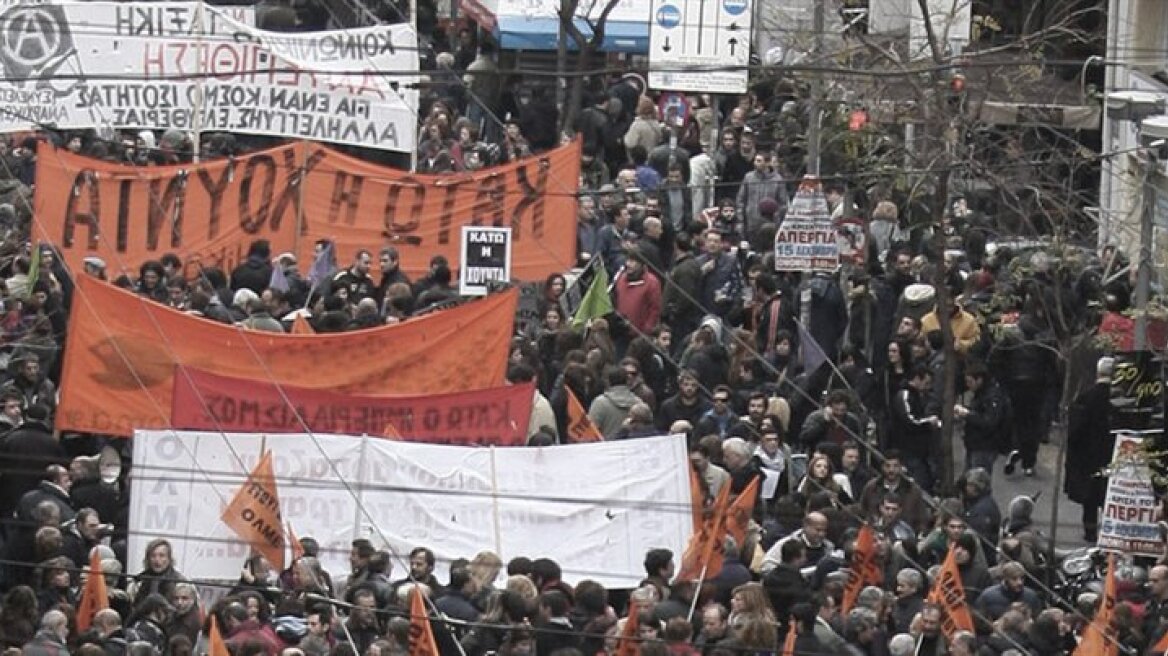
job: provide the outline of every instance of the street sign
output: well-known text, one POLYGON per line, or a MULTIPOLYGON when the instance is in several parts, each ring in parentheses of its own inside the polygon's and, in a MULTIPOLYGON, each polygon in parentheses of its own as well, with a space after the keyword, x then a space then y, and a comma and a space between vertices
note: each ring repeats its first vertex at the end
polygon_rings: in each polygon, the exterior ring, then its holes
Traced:
POLYGON ((649 85, 651 89, 711 93, 739 94, 747 91, 749 58, 751 47, 752 0, 653 0, 652 18, 650 22, 649 85))

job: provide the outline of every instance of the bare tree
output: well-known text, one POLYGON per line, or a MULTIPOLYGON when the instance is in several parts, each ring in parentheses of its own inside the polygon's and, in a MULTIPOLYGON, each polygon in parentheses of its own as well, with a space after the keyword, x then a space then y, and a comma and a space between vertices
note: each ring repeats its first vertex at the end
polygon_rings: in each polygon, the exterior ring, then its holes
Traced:
POLYGON ((562 0, 559 5, 558 16, 562 33, 559 45, 559 56, 558 69, 562 72, 566 69, 567 47, 565 36, 571 39, 577 50, 576 70, 569 86, 562 77, 559 83, 561 89, 568 88, 568 95, 561 112, 562 121, 561 129, 567 129, 573 125, 582 105, 585 79, 604 41, 608 17, 620 0, 562 0), (574 20, 581 16, 591 30, 591 36, 585 35, 574 20), (595 18, 591 18, 591 10, 601 1, 605 2, 600 12, 595 18), (589 11, 580 12, 585 6, 589 11))

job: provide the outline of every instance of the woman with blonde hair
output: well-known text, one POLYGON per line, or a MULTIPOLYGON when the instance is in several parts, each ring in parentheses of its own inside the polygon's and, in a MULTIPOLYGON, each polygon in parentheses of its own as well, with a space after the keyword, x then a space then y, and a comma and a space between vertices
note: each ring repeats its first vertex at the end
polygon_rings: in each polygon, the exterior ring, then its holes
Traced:
POLYGON ((750 582, 737 587, 732 592, 729 622, 733 636, 747 649, 773 650, 777 641, 777 623, 776 616, 762 584, 758 582, 750 582))
POLYGON ((473 602, 481 609, 485 608, 486 602, 495 589, 494 584, 502 568, 503 563, 500 557, 492 551, 486 550, 477 554, 469 563, 468 568, 471 578, 475 581, 478 591, 473 602))
POLYGON ((850 483, 845 475, 836 473, 830 457, 821 453, 815 453, 807 464, 807 472, 796 491, 806 499, 817 492, 824 491, 829 493, 836 505, 845 505, 852 502, 850 483))

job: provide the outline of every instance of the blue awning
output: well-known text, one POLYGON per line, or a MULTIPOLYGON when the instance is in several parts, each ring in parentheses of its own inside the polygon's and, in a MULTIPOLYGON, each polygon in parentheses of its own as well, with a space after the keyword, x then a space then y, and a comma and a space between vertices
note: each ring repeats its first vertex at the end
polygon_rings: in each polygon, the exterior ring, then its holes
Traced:
MULTIPOLYGON (((546 51, 556 50, 558 46, 558 22, 556 18, 540 17, 527 17, 503 15, 498 17, 495 32, 500 48, 510 50, 523 50, 546 51)), ((613 21, 609 20, 606 25, 604 42, 601 50, 605 52, 618 52, 638 54, 647 54, 649 47, 649 28, 647 20, 643 22, 613 21)), ((582 19, 577 19, 576 24, 583 34, 589 37, 592 33, 588 25, 582 19)), ((575 43, 569 36, 568 41, 569 49, 575 50, 575 43)))

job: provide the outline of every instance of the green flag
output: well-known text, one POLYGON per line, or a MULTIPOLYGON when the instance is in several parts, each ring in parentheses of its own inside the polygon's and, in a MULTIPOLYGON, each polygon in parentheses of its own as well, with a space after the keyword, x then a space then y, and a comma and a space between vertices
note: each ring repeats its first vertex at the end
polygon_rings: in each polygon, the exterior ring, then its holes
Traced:
POLYGON ((580 304, 571 320, 571 326, 575 329, 585 327, 591 319, 604 316, 614 311, 608 292, 608 276, 602 262, 598 262, 594 277, 580 304))
POLYGON ((41 266, 41 250, 38 243, 33 242, 31 249, 29 271, 27 278, 27 296, 31 296, 35 285, 39 277, 41 266))

